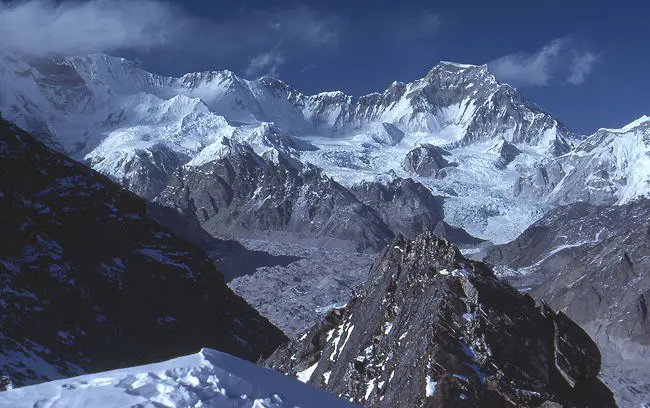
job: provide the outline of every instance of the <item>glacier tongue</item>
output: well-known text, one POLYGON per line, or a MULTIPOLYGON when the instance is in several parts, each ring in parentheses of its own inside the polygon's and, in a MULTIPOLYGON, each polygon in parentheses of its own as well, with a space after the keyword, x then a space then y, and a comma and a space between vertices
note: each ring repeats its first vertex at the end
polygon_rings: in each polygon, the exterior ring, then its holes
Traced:
POLYGON ((159 363, 87 375, 19 388, 0 393, 0 407, 13 408, 44 406, 55 408, 84 408, 88 407, 119 408, 130 406, 162 406, 187 407, 192 406, 228 408, 281 408, 300 407, 319 408, 358 407, 326 392, 272 370, 264 368, 215 350, 203 349, 199 353, 159 363))

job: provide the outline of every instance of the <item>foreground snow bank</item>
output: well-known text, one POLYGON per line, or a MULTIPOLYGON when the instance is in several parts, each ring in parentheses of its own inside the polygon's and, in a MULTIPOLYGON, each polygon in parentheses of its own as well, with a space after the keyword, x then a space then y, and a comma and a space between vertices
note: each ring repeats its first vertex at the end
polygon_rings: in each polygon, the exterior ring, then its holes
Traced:
POLYGON ((292 407, 319 408, 357 407, 323 391, 276 372, 212 349, 203 349, 199 353, 159 363, 95 374, 87 375, 20 388, 0 393, 0 407, 16 408, 42 406, 52 408, 99 407, 109 408, 141 406, 148 407, 211 407, 228 408, 232 407, 277 408, 292 407))

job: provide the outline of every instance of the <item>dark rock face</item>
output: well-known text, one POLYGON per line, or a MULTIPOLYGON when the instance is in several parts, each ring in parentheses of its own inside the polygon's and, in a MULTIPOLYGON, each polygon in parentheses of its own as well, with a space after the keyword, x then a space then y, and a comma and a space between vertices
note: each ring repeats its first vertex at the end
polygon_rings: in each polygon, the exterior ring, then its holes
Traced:
POLYGON ((241 299, 228 289, 222 277, 204 253, 148 217, 147 203, 90 169, 47 148, 16 127, 0 120, 0 224, 3 230, 0 236, 0 328, 0 370, 19 385, 92 371, 109 369, 157 361, 193 352, 204 346, 210 346, 252 360, 272 352, 286 337, 241 299))
POLYGON ((499 169, 504 169, 522 152, 514 145, 504 140, 498 145, 499 157, 495 163, 495 167, 499 169))
POLYGON ((377 211, 383 220, 395 234, 402 234, 408 237, 414 237, 428 230, 434 232, 439 236, 444 237, 459 245, 464 244, 475 245, 484 241, 472 236, 463 229, 452 227, 444 222, 443 197, 435 196, 423 185, 411 179, 396 178, 386 184, 375 182, 367 182, 351 187, 351 191, 360 201, 377 211))
POLYGON ((217 239, 204 230, 194 214, 183 214, 173 209, 151 202, 147 202, 147 217, 170 229, 173 233, 186 241, 195 245, 202 249, 223 275, 227 282, 234 277, 249 273, 260 264, 277 264, 278 259, 269 254, 262 251, 250 251, 237 241, 217 239))
POLYGON ((580 203, 555 209, 530 227, 512 243, 488 248, 485 260, 496 265, 504 265, 514 269, 528 268, 534 285, 531 293, 547 300, 552 306, 566 311, 569 316, 587 327, 593 326, 607 333, 605 337, 640 341, 645 346, 650 345, 650 324, 638 308, 646 291, 650 290, 650 277, 645 271, 649 269, 650 241, 647 231, 650 200, 642 200, 623 206, 596 206, 580 203))
POLYGON ((485 264, 464 259, 457 248, 428 232, 412 241, 399 237, 384 251, 370 272, 369 280, 362 294, 354 299, 343 309, 334 310, 323 322, 315 326, 297 340, 279 348, 267 361, 267 365, 327 389, 340 396, 370 407, 531 407, 547 406, 616 407, 611 392, 596 378, 601 364, 598 349, 586 333, 562 313, 556 313, 544 304, 538 305, 529 295, 523 295, 498 279, 485 264))
POLYGON ((408 152, 402 163, 402 167, 407 171, 413 174, 423 177, 443 177, 445 174, 440 172, 444 168, 457 166, 457 163, 451 163, 444 157, 452 154, 440 147, 427 144, 423 144, 408 152))
POLYGON ((13 389, 13 384, 11 380, 8 376, 0 376, 0 392, 7 391, 13 389))
POLYGON ((640 364, 650 361, 650 324, 646 304, 650 290, 650 224, 647 217, 650 212, 650 200, 644 199, 623 206, 594 206, 583 202, 558 208, 548 213, 511 243, 488 248, 485 261, 511 269, 515 273, 508 277, 512 284, 527 289, 535 297, 543 299, 553 307, 561 310, 584 327, 598 343, 603 353, 606 366, 603 375, 609 384, 616 385, 617 398, 627 406, 638 406, 650 392, 650 382, 636 381, 650 376, 650 363, 640 364), (630 366, 634 369, 636 379, 626 386, 623 380, 630 366))
POLYGON ((182 169, 175 173, 169 185, 156 200, 163 205, 177 209, 185 213, 195 212, 203 227, 210 233, 225 235, 242 236, 275 232, 305 234, 346 242, 359 250, 377 250, 383 247, 394 235, 373 209, 358 201, 354 195, 342 186, 324 175, 316 167, 306 166, 300 170, 274 163, 257 155, 247 146, 229 140, 229 152, 223 158, 198 167, 182 169))

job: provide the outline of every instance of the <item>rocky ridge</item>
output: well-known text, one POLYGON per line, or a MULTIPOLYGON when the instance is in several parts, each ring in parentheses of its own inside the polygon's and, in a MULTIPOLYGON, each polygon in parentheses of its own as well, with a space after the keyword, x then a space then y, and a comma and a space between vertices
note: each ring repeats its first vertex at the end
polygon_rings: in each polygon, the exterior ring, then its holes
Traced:
POLYGON ((399 237, 382 253, 370 272, 368 281, 362 293, 343 308, 333 310, 322 322, 278 350, 266 361, 267 365, 368 407, 430 407, 553 406, 616 407, 612 394, 599 380, 600 356, 597 346, 581 328, 561 312, 557 313, 545 304, 537 304, 530 296, 522 294, 498 279, 486 265, 464 258, 455 246, 426 232, 413 241, 399 237))
POLYGON ((459 243, 473 243, 481 242, 460 229, 452 228, 443 221, 442 199, 434 196, 422 185, 410 179, 398 179, 386 186, 380 183, 369 183, 348 189, 325 175, 318 167, 308 165, 297 168, 287 164, 289 157, 280 152, 274 156, 259 156, 248 145, 224 138, 221 159, 198 166, 184 166, 174 173, 168 186, 154 201, 185 214, 196 214, 204 229, 216 236, 255 237, 273 236, 277 239, 296 240, 302 235, 317 237, 325 244, 337 247, 351 247, 361 251, 379 251, 398 233, 412 235, 417 234, 428 228, 436 229, 459 243))
POLYGON ((148 216, 150 207, 145 201, 115 185, 104 176, 44 146, 22 130, 4 121, 0 121, 0 222, 4 230, 0 238, 0 327, 0 369, 18 386, 88 372, 153 361, 189 352, 207 344, 250 360, 270 354, 286 337, 227 287, 222 276, 199 248, 183 240, 148 216))
POLYGON ((648 218, 650 203, 649 199, 641 199, 622 206, 596 206, 584 202, 560 207, 547 214, 511 243, 488 248, 485 260, 495 265, 500 274, 514 285, 547 302, 554 308, 562 311, 585 328, 602 349, 605 365, 602 376, 614 391, 622 406, 637 406, 646 402, 650 391, 650 385, 646 379, 650 374, 650 323, 647 311, 647 301, 650 295, 650 225, 648 218))

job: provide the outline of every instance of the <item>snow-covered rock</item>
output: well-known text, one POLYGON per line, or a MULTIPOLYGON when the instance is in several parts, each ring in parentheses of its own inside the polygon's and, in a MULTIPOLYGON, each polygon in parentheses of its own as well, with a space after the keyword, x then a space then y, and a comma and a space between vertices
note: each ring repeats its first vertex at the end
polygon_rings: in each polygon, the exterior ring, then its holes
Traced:
POLYGON ((428 144, 422 144, 407 153, 401 165, 406 171, 422 177, 444 177, 444 173, 441 172, 442 169, 457 165, 457 163, 451 162, 446 159, 452 154, 441 147, 428 144))
POLYGON ((239 408, 352 408, 357 406, 297 380, 218 351, 209 349, 203 349, 198 353, 159 363, 76 377, 0 392, 0 408, 27 408, 46 406, 52 408, 85 408, 89 407, 120 408, 139 406, 239 408))
POLYGON ((523 173, 515 185, 515 194, 544 199, 555 204, 568 204, 578 201, 585 201, 595 204, 625 204, 641 196, 650 195, 650 118, 645 116, 619 129, 602 129, 587 138, 568 154, 555 158, 545 158, 536 164, 533 171, 523 173))
POLYGON ((495 145, 490 149, 499 153, 499 158, 495 161, 494 165, 499 169, 505 169, 521 152, 516 146, 509 142, 505 140, 501 140, 495 145))

